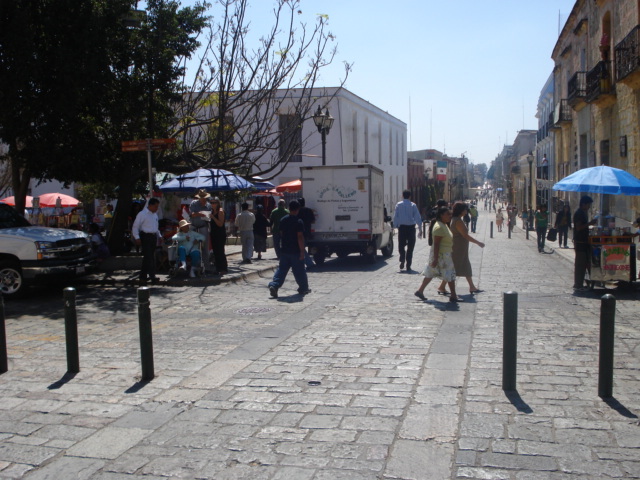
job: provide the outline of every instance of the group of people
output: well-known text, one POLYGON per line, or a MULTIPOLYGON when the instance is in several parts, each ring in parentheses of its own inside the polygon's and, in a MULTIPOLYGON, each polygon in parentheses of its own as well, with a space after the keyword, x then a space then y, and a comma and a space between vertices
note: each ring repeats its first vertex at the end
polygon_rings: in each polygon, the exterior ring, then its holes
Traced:
POLYGON ((469 286, 469 294, 475 294, 483 292, 473 284, 472 269, 468 254, 469 244, 473 243, 484 249, 485 244, 470 236, 464 216, 468 214, 471 207, 465 202, 460 201, 455 203, 452 209, 449 208, 446 201, 439 199, 435 218, 429 225, 429 242, 431 249, 428 261, 421 273, 424 277, 420 286, 414 295, 425 301, 424 291, 433 278, 437 277, 443 279, 436 292, 441 295, 449 295, 449 302, 460 302, 464 300, 456 293, 456 277, 465 277, 469 286), (445 289, 448 284, 449 290, 445 289))

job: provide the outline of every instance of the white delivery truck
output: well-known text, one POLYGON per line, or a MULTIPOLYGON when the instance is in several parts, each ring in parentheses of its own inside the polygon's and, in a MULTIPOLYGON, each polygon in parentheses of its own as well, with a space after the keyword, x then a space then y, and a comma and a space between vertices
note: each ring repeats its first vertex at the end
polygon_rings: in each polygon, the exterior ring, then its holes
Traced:
POLYGON ((393 254, 393 230, 384 205, 384 173, 379 168, 366 164, 348 165, 301 167, 302 192, 307 206, 313 210, 315 215, 315 222, 311 227, 312 236, 307 242, 310 253, 317 264, 322 265, 325 259, 334 253, 340 258, 352 253, 359 253, 374 263, 378 249, 386 258, 393 254))

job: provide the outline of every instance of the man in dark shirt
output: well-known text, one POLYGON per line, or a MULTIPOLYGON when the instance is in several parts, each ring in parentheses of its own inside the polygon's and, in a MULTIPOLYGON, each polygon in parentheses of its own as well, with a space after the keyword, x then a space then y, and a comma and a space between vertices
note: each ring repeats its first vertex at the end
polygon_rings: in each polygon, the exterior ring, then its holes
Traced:
POLYGON ((270 294, 274 298, 278 298, 278 289, 283 285, 290 268, 292 270, 295 280, 298 285, 298 293, 302 295, 310 293, 305 265, 304 225, 299 216, 300 204, 295 200, 289 203, 289 214, 281 219, 280 223, 281 245, 279 264, 269 285, 270 294))
POLYGON ((595 224, 597 220, 589 221, 588 212, 593 202, 591 197, 586 195, 581 197, 579 207, 574 214, 573 220, 574 228, 574 246, 575 252, 574 275, 574 290, 581 291, 585 290, 584 283, 585 272, 590 271, 589 226, 595 224))
MULTIPOLYGON (((300 208, 298 216, 302 221, 304 225, 304 230, 305 246, 311 238, 311 226, 315 221, 315 216, 313 210, 305 206, 305 198, 299 198, 298 201, 300 208)), ((305 263, 308 269, 314 266, 314 262, 308 252, 305 251, 305 263)))

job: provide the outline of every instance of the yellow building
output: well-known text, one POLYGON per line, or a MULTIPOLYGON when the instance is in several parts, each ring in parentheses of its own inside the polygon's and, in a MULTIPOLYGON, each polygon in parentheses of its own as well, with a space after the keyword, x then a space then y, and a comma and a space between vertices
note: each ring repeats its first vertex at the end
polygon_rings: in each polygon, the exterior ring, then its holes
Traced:
MULTIPOLYGON (((554 76, 554 111, 550 120, 555 138, 555 178, 560 179, 580 169, 600 165, 607 165, 625 170, 640 178, 640 35, 640 2, 636 0, 577 0, 554 48, 552 56, 555 63, 554 76)), ((613 214, 620 219, 632 222, 640 215, 640 197, 604 195, 604 212, 613 214)), ((570 202, 572 209, 577 206, 579 197, 577 193, 557 192, 559 199, 570 202)))

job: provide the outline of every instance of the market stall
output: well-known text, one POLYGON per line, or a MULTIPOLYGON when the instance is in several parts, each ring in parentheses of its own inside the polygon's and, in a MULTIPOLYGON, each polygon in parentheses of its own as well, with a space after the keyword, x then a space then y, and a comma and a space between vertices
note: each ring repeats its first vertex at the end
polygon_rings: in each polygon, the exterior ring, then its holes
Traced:
POLYGON ((600 205, 598 218, 598 225, 590 227, 589 236, 589 241, 591 268, 587 284, 591 289, 597 284, 603 285, 608 282, 633 282, 638 279, 636 264, 637 257, 635 240, 637 236, 632 233, 630 228, 617 226, 615 217, 611 215, 604 215, 602 211, 603 195, 640 195, 640 181, 634 176, 623 170, 602 165, 601 166, 582 169, 564 178, 553 186, 552 190, 600 194, 600 205))

